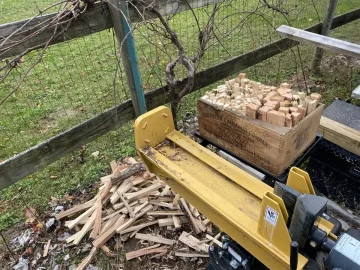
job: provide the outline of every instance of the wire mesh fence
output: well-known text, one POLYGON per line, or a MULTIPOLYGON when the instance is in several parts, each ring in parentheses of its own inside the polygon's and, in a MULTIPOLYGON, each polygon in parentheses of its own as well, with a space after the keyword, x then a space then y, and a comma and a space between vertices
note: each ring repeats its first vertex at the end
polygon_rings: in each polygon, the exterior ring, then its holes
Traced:
MULTIPOLYGON (((26 78, 20 89, 11 98, 1 105, 0 160, 4 160, 103 111, 114 105, 114 92, 113 85, 118 49, 112 29, 51 46, 46 52, 40 64, 36 66, 26 78)), ((262 1, 231 0, 216 3, 220 6, 215 18, 214 34, 197 70, 202 70, 270 43, 278 38, 275 29, 282 24, 289 24, 300 28, 304 28, 321 21, 326 10, 327 0, 317 1, 312 0, 302 1, 262 1)), ((146 91, 165 85, 165 69, 168 62, 174 59, 177 53, 173 44, 159 33, 159 20, 153 20, 146 23, 142 22, 134 23, 134 33, 144 89, 146 91)), ((202 7, 167 16, 167 18, 183 44, 187 53, 191 55, 195 53, 199 44, 199 38, 215 4, 202 7)), ((28 18, 56 1, 36 1, 32 3, 25 1, 2 1, 0 7, 1 12, 0 23, 28 18)), ((28 67, 38 55, 38 50, 24 56, 24 63, 0 85, 0 98, 4 97, 17 83, 28 67)), ((125 76, 121 67, 116 81, 117 103, 129 98, 125 76)), ((344 13, 352 0, 347 0, 347 4, 341 3, 339 9, 344 13)), ((186 75, 185 70, 179 70, 179 77, 186 75)), ((57 10, 53 8, 45 11, 49 13, 57 10)), ((275 63, 280 61, 280 57, 271 61, 275 63)))
MULTIPOLYGON (((123 67, 121 64, 114 81, 119 49, 112 29, 57 44, 49 47, 40 63, 29 74, 20 88, 0 106, 0 161, 5 160, 98 114, 129 98, 129 92, 123 67)), ((288 24, 300 28, 305 28, 322 21, 326 10, 328 0, 287 0, 227 0, 217 3, 219 10, 216 14, 214 32, 199 66, 198 72, 278 40, 275 29, 282 24, 288 24), (275 10, 268 6, 281 6, 281 10, 275 10)), ((42 173, 37 173, 5 191, 0 191, 0 200, 9 201, 20 194, 26 194, 31 203, 37 204, 49 197, 76 187, 80 183, 95 181, 107 166, 109 160, 130 154, 134 154, 131 125, 126 125, 120 129, 112 131, 87 145, 85 157, 82 149, 69 154, 52 165, 48 166, 42 173), (99 151, 100 155, 90 155, 99 151)), ((145 22, 137 22, 133 23, 136 48, 143 86, 146 92, 166 84, 165 68, 178 54, 172 43, 161 34, 159 19, 155 19, 145 22)), ((301 67, 310 61, 314 48, 302 45, 296 48, 282 53, 246 70, 250 77, 265 83, 276 84, 283 80, 293 80, 295 87, 304 87, 304 71, 301 67)), ((187 54, 192 55, 198 50, 201 31, 207 23, 215 4, 210 5, 166 16, 169 23, 179 37, 187 54)), ((53 0, 19 1, 4 0, 0 2, 0 24, 31 17, 39 11, 57 1, 53 0)), ((0 101, 14 88, 28 67, 39 55, 39 51, 34 51, 24 57, 23 62, 0 86, 0 101)), ((198 91, 184 98, 181 112, 195 112, 197 97, 213 86, 209 85, 206 89, 198 91)), ((337 15, 345 13, 360 6, 359 0, 341 0, 337 9, 337 15)), ((349 65, 345 73, 353 84, 360 83, 359 70, 349 65)), ((179 78, 186 76, 186 70, 180 68, 176 71, 179 78)), ((336 37, 347 39, 348 35, 340 31, 335 31, 336 37)), ((320 84, 314 79, 306 82, 315 87, 320 84)), ((0 229, 3 220, 8 219, 8 215, 3 215, 0 219, 0 229)), ((49 13, 58 11, 54 8, 45 12, 49 13)), ((325 63, 331 62, 335 58, 330 57, 325 63)), ((12 210, 10 215, 17 216, 12 210)))

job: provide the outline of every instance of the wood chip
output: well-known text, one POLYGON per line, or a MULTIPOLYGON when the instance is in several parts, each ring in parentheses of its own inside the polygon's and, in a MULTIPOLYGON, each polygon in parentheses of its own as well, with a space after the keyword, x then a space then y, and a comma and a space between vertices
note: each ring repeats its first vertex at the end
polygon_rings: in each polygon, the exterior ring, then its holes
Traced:
POLYGON ((151 205, 149 205, 146 207, 138 213, 136 214, 134 218, 131 218, 129 219, 118 227, 116 230, 116 232, 121 233, 121 231, 126 229, 127 228, 138 219, 144 215, 149 211, 151 210, 153 206, 151 205))
POLYGON ((124 205, 128 211, 129 214, 131 218, 135 217, 135 215, 132 209, 129 205, 127 201, 126 201, 122 195, 123 194, 118 193, 119 196, 121 201, 122 201, 124 205))
POLYGON ((201 231, 196 222, 191 212, 188 207, 187 203, 186 202, 182 197, 180 200, 181 204, 185 211, 192 225, 193 229, 195 233, 195 234, 199 234, 201 231))
POLYGON ((96 205, 93 204, 92 207, 87 210, 82 214, 75 219, 69 222, 67 226, 69 229, 73 229, 81 220, 85 219, 92 215, 92 214, 96 209, 96 205))
POLYGON ((103 245, 116 233, 116 229, 122 225, 125 221, 125 216, 123 215, 116 221, 117 222, 113 225, 96 239, 93 242, 93 246, 99 248, 103 245))
POLYGON ((61 219, 78 213, 79 212, 86 210, 92 207, 93 206, 95 201, 96 201, 96 198, 93 199, 83 204, 73 206, 73 207, 65 211, 63 211, 55 215, 55 217, 57 220, 61 220, 61 219))
POLYGON ((179 203, 180 198, 181 198, 180 194, 176 194, 175 199, 174 197, 172 204, 173 202, 173 206, 177 206, 179 203))
POLYGON ((211 243, 214 243, 220 247, 222 247, 222 242, 221 242, 210 235, 208 234, 207 233, 205 237, 209 240, 211 240, 211 243))
POLYGON ((162 187, 162 184, 160 183, 155 183, 157 184, 152 185, 137 192, 132 193, 128 195, 124 194, 124 197, 129 200, 136 200, 148 195, 154 191, 155 191, 162 187))
POLYGON ((301 115, 300 113, 295 112, 291 114, 292 119, 292 123, 294 127, 300 120, 301 116, 301 115))
POLYGON ((175 229, 177 229, 181 228, 181 222, 178 216, 172 216, 173 221, 175 229))
POLYGON ((200 243, 200 241, 196 238, 188 233, 184 231, 183 231, 179 238, 179 241, 188 246, 191 248, 196 249, 194 250, 199 251, 208 252, 208 245, 204 243, 200 243))
POLYGON ((97 208, 95 212, 95 216, 94 227, 89 237, 93 239, 95 239, 100 232, 101 231, 102 217, 102 201, 99 199, 97 203, 97 208))
POLYGON ((94 246, 88 256, 84 258, 80 265, 75 269, 78 270, 82 270, 86 269, 86 268, 91 262, 95 255, 97 251, 97 250, 94 246))
POLYGON ((51 240, 50 238, 47 242, 47 243, 44 250, 43 257, 47 257, 50 246, 51 240))
POLYGON ((135 235, 135 239, 141 240, 145 240, 151 242, 163 244, 168 245, 173 245, 177 242, 175 240, 167 239, 168 238, 163 238, 158 236, 154 236, 149 234, 144 234, 138 233, 135 235))
POLYGON ((107 255, 105 256, 112 257, 116 257, 116 254, 109 249, 110 248, 105 245, 103 245, 102 247, 101 245, 101 250, 107 255))
POLYGON ((282 112, 273 110, 273 111, 268 112, 267 117, 267 122, 271 123, 272 124, 279 126, 285 126, 285 122, 286 118, 284 113, 282 112))
MULTIPOLYGON (((158 222, 159 227, 170 226, 175 226, 173 218, 171 217, 172 218, 159 219, 157 220, 158 222)), ((180 224, 184 224, 189 223, 189 221, 186 217, 182 216, 178 216, 179 220, 180 220, 180 224)))

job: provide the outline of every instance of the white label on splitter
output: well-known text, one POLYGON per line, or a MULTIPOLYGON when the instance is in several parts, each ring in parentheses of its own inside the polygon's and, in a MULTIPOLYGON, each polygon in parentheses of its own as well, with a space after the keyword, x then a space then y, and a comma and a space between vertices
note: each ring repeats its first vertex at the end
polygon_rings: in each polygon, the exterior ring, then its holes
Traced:
POLYGON ((265 216, 265 220, 272 224, 274 226, 276 225, 279 213, 273 209, 269 206, 266 207, 265 216))
POLYGON ((358 264, 360 264, 360 243, 358 240, 347 234, 344 234, 336 244, 334 249, 336 250, 351 260, 358 264))

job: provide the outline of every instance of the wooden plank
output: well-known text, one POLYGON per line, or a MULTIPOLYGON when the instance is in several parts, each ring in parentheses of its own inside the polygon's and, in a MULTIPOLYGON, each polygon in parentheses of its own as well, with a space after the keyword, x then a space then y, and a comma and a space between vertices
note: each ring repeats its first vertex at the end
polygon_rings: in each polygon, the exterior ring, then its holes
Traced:
POLYGON ((144 234, 138 233, 135 235, 135 239, 141 240, 145 240, 149 242, 159 243, 162 244, 169 245, 173 245, 177 242, 175 240, 167 239, 168 238, 163 238, 161 237, 148 234, 144 234))
POLYGON ((290 39, 297 41, 314 45, 319 48, 322 48, 331 51, 335 53, 339 53, 357 58, 359 58, 360 54, 360 45, 348 42, 342 40, 320 35, 306 31, 283 25, 276 30, 276 31, 284 37, 290 39))
MULTIPOLYGON (((135 118, 135 113, 130 99, 117 106, 102 113, 76 126, 22 152, 0 163, 0 190, 9 186, 43 168, 83 145, 88 143, 135 118)), ((254 65, 291 48, 298 43, 285 39, 275 42, 251 52, 239 56, 203 71, 197 73, 194 88, 188 94, 214 83, 235 73, 254 65)), ((152 109, 169 102, 167 94, 168 87, 164 86, 149 92, 145 94, 148 110, 152 109)), ((334 18, 332 25, 332 29, 336 28, 360 18, 360 8, 334 18)), ((321 29, 321 23, 306 29, 309 31, 319 33, 321 29)), ((177 89, 181 89, 187 84, 187 79, 182 79, 176 85, 177 89)))
POLYGON ((360 131, 352 128, 330 119, 326 117, 322 116, 320 122, 319 132, 323 134, 323 138, 347 150, 348 151, 360 156, 360 131))
POLYGON ((128 260, 128 261, 135 258, 146 255, 156 253, 166 253, 168 250, 168 248, 164 246, 162 247, 148 249, 150 248, 148 248, 132 251, 125 254, 126 260, 128 260))
MULTIPOLYGON (((80 37, 96 33, 113 27, 113 24, 108 6, 105 2, 101 1, 94 4, 93 8, 88 10, 77 18, 70 26, 66 33, 53 40, 50 44, 56 44, 62 42, 71 40, 80 37)), ((20 34, 16 35, 11 38, 11 41, 21 40, 25 38, 31 33, 39 29, 38 25, 52 19, 56 16, 56 13, 40 16, 30 21, 27 19, 0 25, 0 43, 11 34, 22 26, 27 23, 20 34)), ((220 0, 207 0, 183 2, 180 3, 174 0, 169 1, 165 0, 158 0, 150 3, 164 16, 184 11, 189 9, 189 5, 195 8, 205 6, 209 4, 221 2, 220 0)), ((29 39, 25 42, 18 45, 5 52, 4 48, 8 48, 7 44, 0 49, 0 59, 17 55, 25 50, 24 49, 33 47, 48 41, 53 34, 54 28, 52 27, 47 29, 34 37, 29 39)), ((138 15, 138 11, 131 5, 129 8, 129 13, 130 21, 134 22, 142 20, 138 15)))
MULTIPOLYGON (((95 3, 93 8, 79 16, 71 25, 64 35, 61 35, 52 41, 51 44, 55 44, 83 36, 89 35, 112 27, 112 24, 109 12, 106 6, 100 3, 95 3)), ((25 38, 45 25, 38 26, 40 23, 45 22, 54 18, 56 14, 47 14, 34 19, 29 22, 29 19, 0 25, 0 31, 1 35, 0 39, 0 43, 11 34, 27 22, 27 24, 20 33, 11 37, 11 41, 17 41, 25 38)), ((6 51, 6 48, 10 45, 4 44, 0 50, 0 59, 14 56, 22 52, 26 49, 42 44, 48 41, 53 34, 54 30, 53 27, 47 29, 34 37, 14 47, 10 50, 6 51)))

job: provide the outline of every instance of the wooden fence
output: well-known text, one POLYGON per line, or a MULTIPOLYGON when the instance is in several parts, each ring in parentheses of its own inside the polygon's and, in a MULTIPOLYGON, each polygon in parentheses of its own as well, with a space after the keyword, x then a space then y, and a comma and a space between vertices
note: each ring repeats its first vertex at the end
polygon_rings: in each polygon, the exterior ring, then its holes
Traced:
MULTIPOLYGON (((81 146, 134 119, 136 115, 132 100, 127 100, 116 107, 102 113, 23 152, 18 154, 7 160, 0 163, 0 189, 5 188, 52 163, 81 146)), ((282 39, 255 50, 239 56, 203 71, 197 73, 195 86, 192 91, 196 91, 231 75, 254 65, 291 48, 298 43, 286 39, 282 39)), ((114 27, 108 7, 97 2, 92 10, 82 15, 81 19, 74 22, 65 35, 53 41, 54 44, 114 27)), ((164 104, 168 103, 167 93, 167 87, 163 86, 145 94, 146 105, 148 110, 164 104)), ((179 6, 179 1, 171 1, 159 0, 157 7, 162 15, 173 14, 190 8, 184 4, 179 6)), ((360 8, 334 18, 330 29, 334 29, 360 18, 360 8)), ((5 56, 13 56, 20 52, 26 47, 31 47, 46 41, 53 33, 51 29, 35 39, 31 39, 20 48, 15 47, 7 52, 5 56)), ((5 38, 26 21, 0 25, 0 31, 5 38)), ((201 0, 189 4, 194 8, 218 2, 221 0, 201 0)), ((55 15, 51 14, 37 19, 27 24, 26 28, 29 29, 41 21, 55 15)), ((304 30, 320 34, 323 24, 317 24, 304 30)), ((129 16, 131 21, 139 20, 134 9, 129 8, 129 16)), ((185 85, 187 80, 183 79, 176 85, 180 89, 185 85)))

